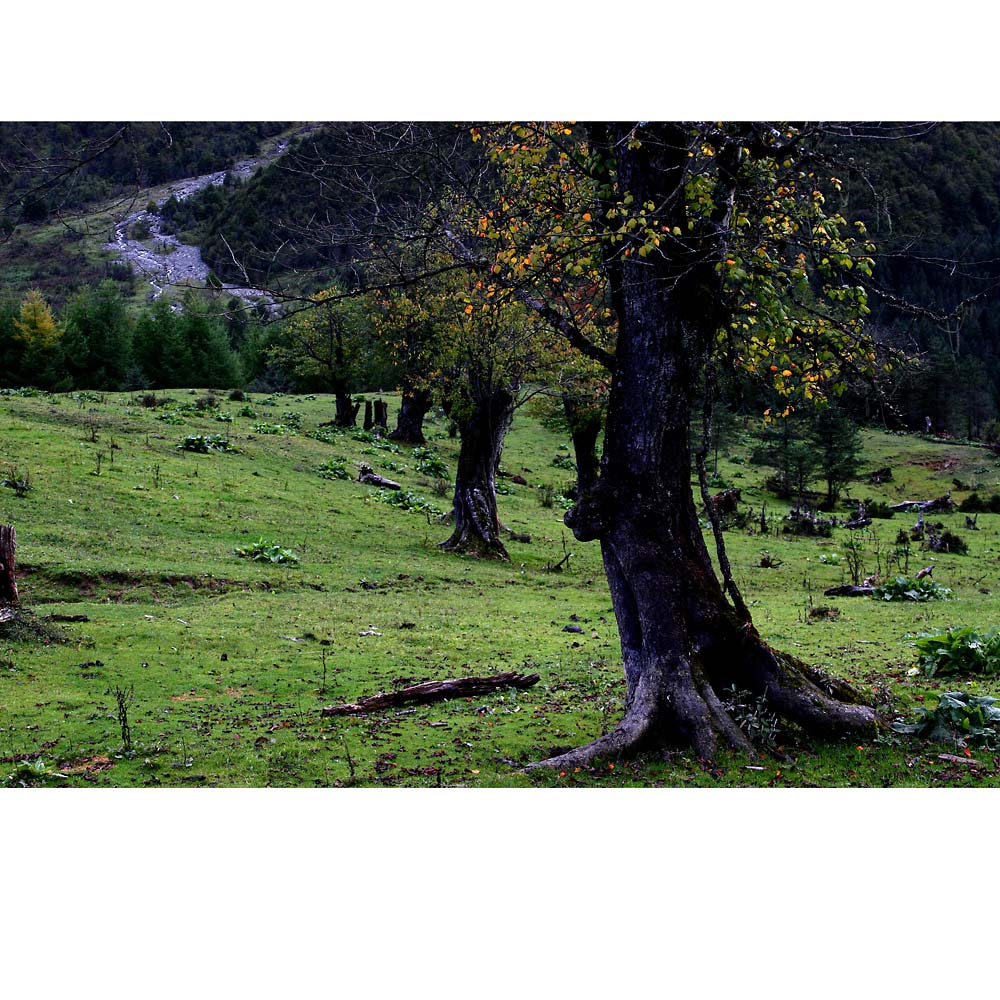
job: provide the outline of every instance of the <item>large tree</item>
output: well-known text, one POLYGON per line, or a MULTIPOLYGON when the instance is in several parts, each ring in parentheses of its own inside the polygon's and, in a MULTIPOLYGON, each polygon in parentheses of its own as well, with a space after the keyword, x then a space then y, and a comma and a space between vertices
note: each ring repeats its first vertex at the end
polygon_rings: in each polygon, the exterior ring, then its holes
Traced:
POLYGON ((820 140, 850 128, 756 123, 597 123, 586 125, 550 123, 470 128, 476 154, 461 146, 456 128, 394 124, 357 128, 328 167, 345 183, 360 184, 370 211, 353 214, 350 234, 322 230, 319 239, 351 246, 369 280, 398 287, 450 271, 468 271, 492 290, 492 312, 517 302, 610 376, 603 458, 565 519, 579 540, 599 540, 620 633, 627 694, 624 716, 611 733, 545 763, 562 766, 669 744, 688 746, 707 759, 722 745, 750 751, 750 743, 723 704, 721 691, 734 687, 766 699, 771 708, 815 735, 866 734, 875 726, 875 713, 849 686, 770 646, 758 633, 732 578, 721 542, 718 574, 702 536, 692 488, 691 422, 708 390, 706 374, 738 370, 765 377, 784 400, 782 414, 836 389, 843 371, 869 372, 876 358, 863 330, 873 249, 861 226, 852 226, 832 207, 841 183, 815 151, 820 140), (594 319, 603 309, 615 344, 596 339, 594 319), (400 177, 407 178, 409 198, 389 202, 386 193, 400 190, 400 177))
POLYGON ((820 130, 756 124, 652 123, 575 127, 550 124, 481 131, 506 185, 508 211, 486 231, 507 246, 505 278, 512 289, 586 353, 604 361, 612 376, 600 476, 565 518, 579 540, 599 540, 619 628, 627 690, 625 716, 611 732, 590 744, 545 762, 558 767, 668 744, 690 745, 703 757, 712 757, 720 744, 747 751, 751 744, 723 705, 721 691, 732 686, 764 697, 774 710, 815 734, 868 733, 875 715, 848 686, 771 647, 757 631, 728 574, 720 581, 704 543, 691 486, 690 425, 707 369, 721 364, 769 373, 778 392, 810 398, 821 394, 843 367, 868 368, 873 357, 861 329, 867 301, 854 276, 870 271, 872 246, 823 202, 838 184, 809 159, 809 140, 820 130), (566 274, 598 272, 616 321, 617 339, 613 355, 584 339, 562 299, 566 274))
POLYGON ((313 307, 297 311, 285 322, 279 342, 271 351, 273 357, 292 372, 304 387, 315 390, 332 392, 335 402, 335 424, 340 427, 355 426, 359 405, 352 396, 360 387, 360 373, 367 353, 371 351, 372 341, 368 334, 368 324, 358 299, 345 299, 335 285, 312 296, 313 307))

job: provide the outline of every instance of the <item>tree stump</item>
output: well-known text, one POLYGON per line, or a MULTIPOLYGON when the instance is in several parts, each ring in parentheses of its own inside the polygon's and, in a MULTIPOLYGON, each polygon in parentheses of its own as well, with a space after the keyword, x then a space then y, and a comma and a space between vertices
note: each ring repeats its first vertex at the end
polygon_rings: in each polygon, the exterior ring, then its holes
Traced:
POLYGON ((374 425, 382 428, 387 429, 388 417, 388 404, 380 399, 374 400, 374 425))
POLYGON ((16 533, 14 527, 0 525, 0 623, 11 621, 17 617, 18 594, 15 576, 15 563, 16 533))
POLYGON ((15 576, 15 565, 16 533, 14 527, 0 525, 0 608, 11 607, 18 603, 18 594, 15 576))
POLYGON ((366 400, 364 404, 365 408, 365 413, 363 421, 363 428, 366 432, 372 430, 374 423, 372 402, 366 400))

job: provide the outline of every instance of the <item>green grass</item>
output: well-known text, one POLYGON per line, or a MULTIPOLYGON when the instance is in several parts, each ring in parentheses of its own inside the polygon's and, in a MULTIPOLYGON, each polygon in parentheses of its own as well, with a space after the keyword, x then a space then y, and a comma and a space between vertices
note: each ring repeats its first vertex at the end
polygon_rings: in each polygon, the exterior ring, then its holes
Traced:
MULTIPOLYGON (((789 729, 757 761, 723 757, 711 768, 682 753, 565 774, 522 774, 517 765, 597 737, 621 715, 623 690, 617 634, 597 546, 577 543, 563 525, 560 506, 541 506, 543 489, 561 491, 571 474, 551 464, 564 440, 521 412, 508 439, 503 468, 529 481, 498 498, 503 523, 533 540, 509 542, 510 564, 460 558, 437 549, 450 530, 432 515, 376 502, 367 486, 318 474, 331 459, 342 455, 352 473, 364 461, 443 511, 450 506, 405 446, 389 452, 345 433, 322 442, 309 436, 334 410, 329 397, 253 397, 256 418, 238 416, 245 403, 221 402, 234 421, 221 427, 240 453, 193 454, 176 448, 187 435, 220 433, 214 414, 184 413, 183 425, 165 424, 125 394, 0 399, 0 480, 10 468, 29 474, 32 488, 24 498, 0 488, 0 522, 17 526, 22 601, 38 615, 86 615, 85 622, 52 625, 67 641, 0 640, 0 781, 16 771, 20 759, 41 760, 62 774, 28 778, 43 785, 368 786, 677 786, 997 784, 1000 758, 977 747, 974 767, 937 756, 963 753, 956 745, 925 745, 890 732, 865 746, 814 744, 789 729), (528 690, 346 718, 323 718, 319 709, 404 684, 507 669, 537 670, 542 681, 528 690), (256 562, 235 554, 262 539, 295 552, 299 563, 256 562), (298 434, 254 434, 254 423, 289 424, 289 413, 302 415, 298 434), (132 693, 127 708, 132 750, 124 748, 115 690, 132 693), (572 550, 567 572, 546 570, 572 550)), ((886 719, 909 718, 944 689, 997 695, 996 680, 913 677, 912 636, 963 624, 989 628, 995 618, 1000 515, 980 514, 978 532, 964 532, 964 514, 939 518, 970 541, 967 557, 911 551, 910 570, 935 562, 934 580, 955 589, 955 600, 920 604, 824 598, 823 589, 842 582, 846 565, 819 558, 844 551, 847 531, 819 540, 729 532, 726 538, 736 575, 766 640, 861 684, 884 706, 886 719), (760 568, 764 548, 782 560, 776 569, 760 568), (822 605, 841 609, 835 619, 810 614, 822 605)), ((854 484, 853 496, 888 500, 939 495, 958 477, 988 494, 999 488, 997 460, 988 450, 929 443, 918 438, 868 433, 867 466, 892 466, 895 479, 881 488, 854 484)), ((721 462, 718 474, 758 510, 763 499, 776 522, 785 508, 761 490, 766 470, 742 463, 743 443, 721 462)), ((915 515, 899 515, 873 525, 883 563, 900 526, 912 526, 915 515)), ((429 423, 431 444, 453 473, 458 448, 441 421, 429 423)), ((866 572, 876 571, 873 539, 867 543, 866 572)), ((167 394, 183 404, 195 397, 177 389, 167 394)))

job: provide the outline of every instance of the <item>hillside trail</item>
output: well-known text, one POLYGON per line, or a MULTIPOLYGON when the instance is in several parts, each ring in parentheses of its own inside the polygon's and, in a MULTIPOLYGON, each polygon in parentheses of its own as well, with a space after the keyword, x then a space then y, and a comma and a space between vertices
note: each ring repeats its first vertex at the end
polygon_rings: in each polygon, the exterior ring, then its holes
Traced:
MULTIPOLYGON (((167 287, 203 287, 207 282, 210 269, 203 259, 200 247, 183 243, 166 229, 161 212, 148 209, 151 203, 158 211, 172 197, 182 201, 209 187, 222 185, 228 176, 241 180, 249 179, 256 170, 274 162, 285 153, 292 141, 318 129, 318 124, 305 124, 254 156, 240 161, 228 169, 178 180, 150 190, 153 197, 143 198, 143 192, 136 199, 146 201, 147 207, 128 214, 114 223, 112 242, 104 245, 151 285, 150 301, 158 299, 167 287), (136 225, 148 227, 149 236, 143 241, 130 238, 129 231, 136 225)), ((277 308, 275 300, 261 290, 233 283, 223 283, 221 288, 250 306, 262 302, 272 311, 277 308)))

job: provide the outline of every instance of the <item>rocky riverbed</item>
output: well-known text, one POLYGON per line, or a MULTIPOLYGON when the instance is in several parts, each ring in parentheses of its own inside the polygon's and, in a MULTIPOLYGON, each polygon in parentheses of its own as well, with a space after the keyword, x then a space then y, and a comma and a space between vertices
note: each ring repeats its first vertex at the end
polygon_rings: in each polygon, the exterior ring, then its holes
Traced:
MULTIPOLYGON (((105 245, 151 285, 150 300, 158 299, 166 287, 202 287, 206 284, 210 270, 204 261, 199 247, 182 243, 177 237, 166 231, 162 215, 147 208, 132 212, 114 224, 112 242, 105 245), (148 230, 149 235, 140 241, 129 236, 136 229, 148 230)), ((247 179, 259 168, 275 161, 287 150, 291 140, 314 130, 317 125, 307 125, 296 132, 294 136, 281 140, 269 152, 235 163, 231 169, 179 180, 159 189, 160 195, 152 201, 158 210, 171 196, 183 201, 208 187, 222 185, 228 174, 239 179, 247 179)), ((275 301, 265 292, 252 287, 227 283, 222 285, 227 292, 249 304, 264 303, 271 309, 276 309, 275 301)))

